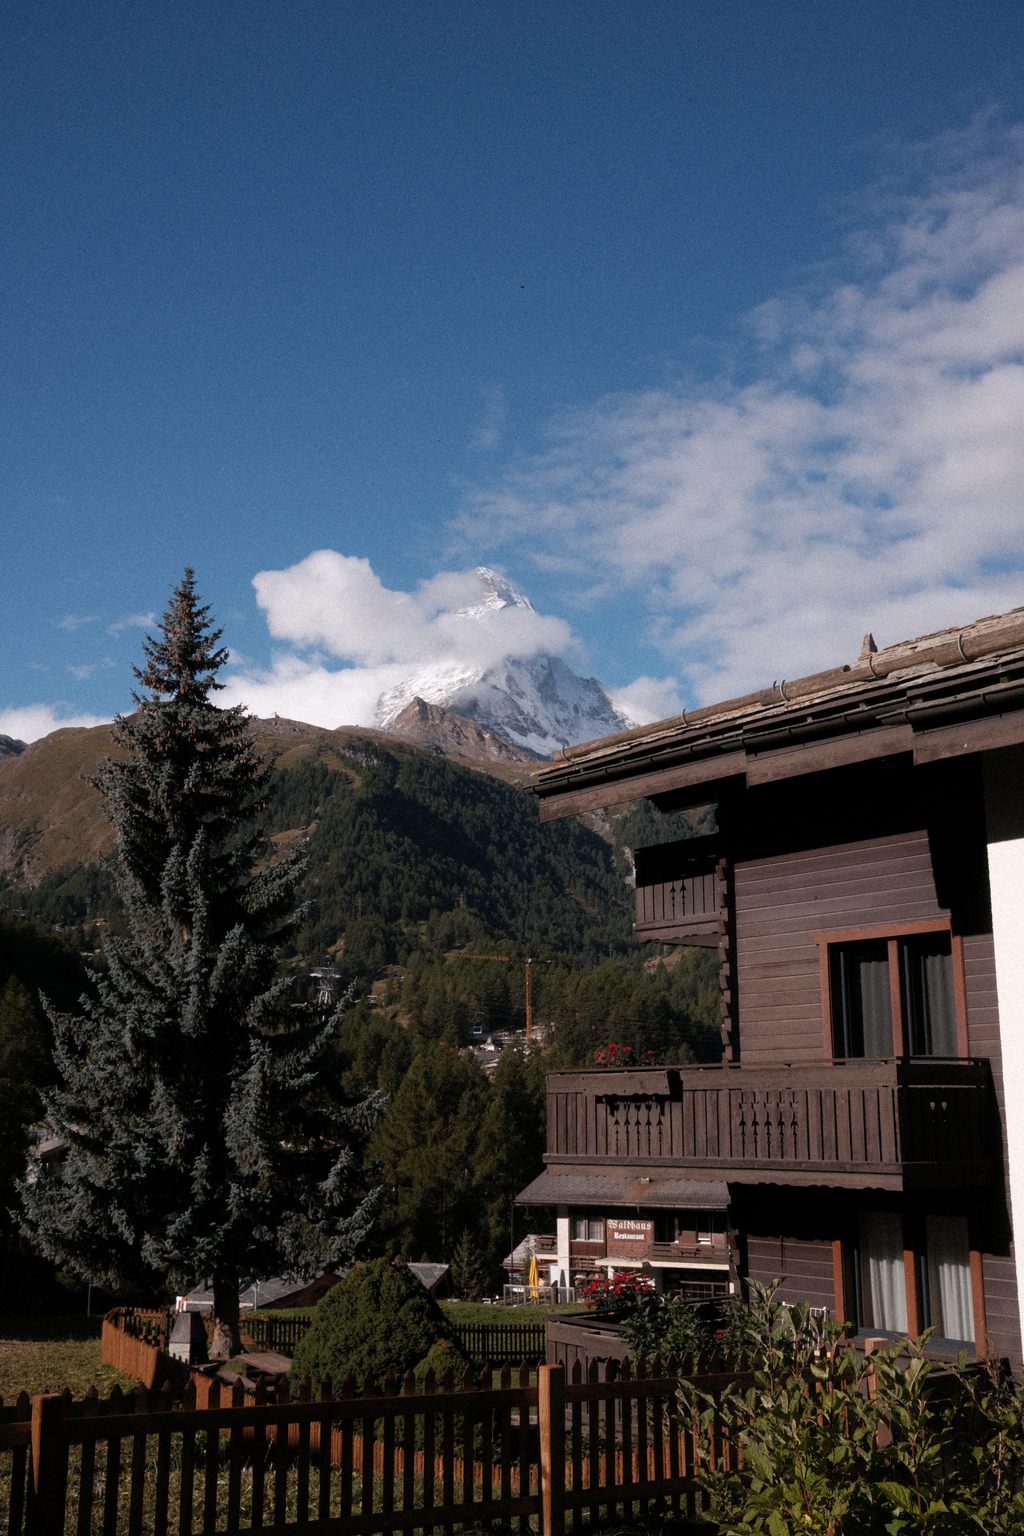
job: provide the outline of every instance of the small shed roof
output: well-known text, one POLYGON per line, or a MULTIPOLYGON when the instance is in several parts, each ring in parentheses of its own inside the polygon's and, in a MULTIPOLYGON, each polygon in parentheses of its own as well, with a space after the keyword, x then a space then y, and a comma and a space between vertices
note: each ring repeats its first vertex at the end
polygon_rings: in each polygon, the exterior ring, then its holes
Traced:
POLYGON ((428 1291, 432 1290, 449 1272, 450 1266, 446 1264, 423 1262, 411 1263, 407 1266, 428 1291))
POLYGON ((516 1203, 522 1205, 561 1205, 591 1207, 639 1207, 725 1210, 729 1203, 728 1186, 724 1181, 701 1181, 675 1177, 637 1177, 634 1173, 617 1170, 610 1174, 559 1174, 545 1171, 516 1196, 516 1203))

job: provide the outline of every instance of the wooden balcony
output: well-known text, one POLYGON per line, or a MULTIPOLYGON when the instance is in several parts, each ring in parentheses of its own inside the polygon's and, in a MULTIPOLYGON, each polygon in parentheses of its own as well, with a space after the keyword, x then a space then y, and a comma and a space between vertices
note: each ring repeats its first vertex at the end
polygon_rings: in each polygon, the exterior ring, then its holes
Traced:
POLYGON ((545 1257, 556 1257, 558 1250, 557 1236, 548 1234, 534 1234, 533 1239, 533 1251, 538 1258, 545 1257))
POLYGON ((590 1262, 604 1259, 606 1252, 606 1244, 603 1240, 595 1241, 570 1239, 570 1257, 573 1262, 590 1262))
POLYGON ((652 1261, 690 1268, 704 1264, 717 1269, 729 1261, 729 1251, 724 1235, 716 1245, 653 1241, 635 1244, 628 1254, 607 1254, 606 1245, 573 1241, 570 1245, 570 1263, 574 1266, 588 1266, 637 1261, 652 1261))
POLYGON ((812 1062, 788 1067, 714 1067, 549 1075, 547 1167, 553 1172, 617 1167, 672 1170, 696 1179, 717 1178, 731 1182, 899 1189, 982 1185, 996 1174, 998 1123, 989 1067, 985 1061, 903 1061, 812 1062))
POLYGON ((656 1262, 672 1263, 684 1267, 691 1267, 703 1264, 718 1266, 729 1261, 729 1250, 723 1233, 720 1241, 713 1244, 704 1243, 695 1245, 690 1243, 653 1241, 644 1256, 656 1262))

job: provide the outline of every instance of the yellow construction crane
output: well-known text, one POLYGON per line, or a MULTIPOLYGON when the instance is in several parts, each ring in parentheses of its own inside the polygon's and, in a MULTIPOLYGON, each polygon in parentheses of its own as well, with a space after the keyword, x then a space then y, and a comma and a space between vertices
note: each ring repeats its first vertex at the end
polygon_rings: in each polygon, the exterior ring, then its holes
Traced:
MULTIPOLYGON (((549 961, 535 961, 530 957, 526 957, 523 962, 525 966, 526 1041, 528 1045, 532 1040, 532 964, 537 963, 553 963, 549 961)), ((461 951, 445 952, 445 958, 454 958, 468 960, 486 960, 508 962, 515 958, 507 955, 486 955, 468 954, 461 951)))

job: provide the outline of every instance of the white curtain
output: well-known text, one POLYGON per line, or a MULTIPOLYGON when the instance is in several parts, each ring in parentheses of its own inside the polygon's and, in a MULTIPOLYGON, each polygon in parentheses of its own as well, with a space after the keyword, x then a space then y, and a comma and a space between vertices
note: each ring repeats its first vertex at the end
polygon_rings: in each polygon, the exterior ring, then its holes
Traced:
POLYGON ((866 1255, 871 1301, 872 1326, 887 1332, 906 1333, 907 1315, 902 1223, 901 1214, 894 1212, 862 1212, 860 1218, 862 1246, 866 1255))
MULTIPOLYGON (((875 958, 866 953, 860 963, 859 970, 863 1036, 863 1056, 870 1057, 891 1055, 893 1047, 889 961, 887 947, 884 943, 878 947, 882 952, 875 958)), ((870 948, 864 945, 865 952, 870 948)))
POLYGON ((951 946, 949 934, 926 934, 901 940, 905 1008, 907 1012, 907 1049, 914 1056, 956 1056, 958 1052, 951 946))
POLYGON ((926 1219, 926 1235, 931 1314, 931 1320, 939 1337, 974 1343, 974 1319, 969 1254, 968 1224, 966 1217, 930 1215, 926 1219))

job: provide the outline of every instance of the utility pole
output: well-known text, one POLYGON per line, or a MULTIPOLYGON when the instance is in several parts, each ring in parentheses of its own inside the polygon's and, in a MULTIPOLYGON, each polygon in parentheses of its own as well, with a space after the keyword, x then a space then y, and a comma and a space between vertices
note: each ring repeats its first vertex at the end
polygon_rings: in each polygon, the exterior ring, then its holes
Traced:
POLYGON ((525 962, 525 997, 526 1019, 526 1041, 528 1047, 531 1042, 532 1038, 532 958, 527 958, 525 962))

